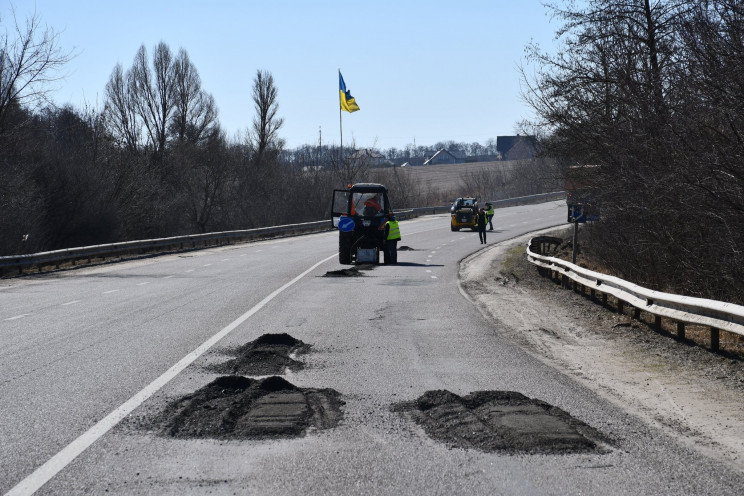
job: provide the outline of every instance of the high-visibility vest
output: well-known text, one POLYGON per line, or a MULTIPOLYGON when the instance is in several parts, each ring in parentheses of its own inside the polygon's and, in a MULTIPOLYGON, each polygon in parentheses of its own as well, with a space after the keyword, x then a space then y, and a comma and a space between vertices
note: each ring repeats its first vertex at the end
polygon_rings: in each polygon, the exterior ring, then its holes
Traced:
POLYGON ((388 233, 387 240, 400 240, 401 238, 399 226, 398 222, 394 220, 390 220, 386 223, 389 225, 389 229, 388 233))
POLYGON ((495 214, 493 205, 491 205, 487 211, 486 214, 490 216, 493 216, 495 214))

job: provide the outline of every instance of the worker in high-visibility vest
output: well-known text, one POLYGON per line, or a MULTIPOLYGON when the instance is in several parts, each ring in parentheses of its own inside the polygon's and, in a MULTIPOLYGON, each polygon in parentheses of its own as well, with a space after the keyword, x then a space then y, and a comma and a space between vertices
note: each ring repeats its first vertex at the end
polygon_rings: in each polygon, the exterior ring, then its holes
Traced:
POLYGON ((485 203, 487 208, 486 215, 489 226, 489 230, 493 231, 492 217, 493 219, 494 213, 495 214, 493 205, 489 203, 485 203))
POLYGON ((397 244, 401 239, 399 225, 394 215, 391 213, 387 215, 387 221, 385 224, 385 246, 384 244, 385 252, 385 263, 390 264, 397 264, 397 244))

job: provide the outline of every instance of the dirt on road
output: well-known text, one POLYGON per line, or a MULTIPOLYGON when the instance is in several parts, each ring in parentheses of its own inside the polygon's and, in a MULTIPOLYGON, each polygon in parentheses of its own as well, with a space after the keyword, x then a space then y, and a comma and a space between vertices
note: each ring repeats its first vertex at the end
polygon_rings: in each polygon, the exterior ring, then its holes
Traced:
POLYGON ((668 432, 680 441, 739 470, 744 470, 744 362, 739 355, 724 352, 716 353, 694 342, 675 340, 674 336, 614 311, 540 276, 536 267, 526 260, 525 245, 532 235, 487 247, 462 262, 460 272, 461 288, 487 318, 498 324, 494 326, 534 356, 574 377, 592 390, 668 432))

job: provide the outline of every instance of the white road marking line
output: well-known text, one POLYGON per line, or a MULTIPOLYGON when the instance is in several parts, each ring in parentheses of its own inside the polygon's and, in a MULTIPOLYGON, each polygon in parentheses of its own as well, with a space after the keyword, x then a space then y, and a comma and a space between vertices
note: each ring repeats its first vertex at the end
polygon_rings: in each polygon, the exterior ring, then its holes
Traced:
POLYGON ((102 293, 103 294, 109 294, 114 293, 120 291, 119 289, 115 289, 113 290, 109 290, 102 293))
POLYGON ((189 269, 184 271, 187 273, 192 272, 195 270, 193 269, 189 269))
POLYGON ((74 300, 61 304, 61 306, 66 306, 75 304, 80 302, 80 300, 74 300))
POLYGON ((21 314, 16 316, 15 316, 4 319, 6 321, 12 321, 20 319, 30 315, 32 314, 21 314))
POLYGON ((212 265, 211 263, 207 263, 209 264, 204 264, 203 267, 208 267, 212 265))
POLYGON ((433 279, 437 279, 437 276, 433 276, 432 274, 431 278, 433 279))
POLYGON ((145 282, 137 283, 137 286, 143 286, 151 283, 148 281, 145 282))
POLYGON ((225 258, 227 259, 222 259, 221 262, 226 262, 230 260, 229 258, 225 258))
POLYGON ((134 410, 162 388, 175 377, 223 338, 256 313, 277 296, 322 264, 337 257, 337 253, 318 262, 308 269, 267 296, 256 305, 184 357, 164 373, 69 444, 5 494, 7 496, 31 495, 79 456, 83 452, 134 410))
POLYGON ((174 277, 174 275, 171 275, 163 277, 163 279, 169 279, 174 277))
POLYGON ((427 273, 431 273, 433 271, 429 270, 426 270, 427 273))

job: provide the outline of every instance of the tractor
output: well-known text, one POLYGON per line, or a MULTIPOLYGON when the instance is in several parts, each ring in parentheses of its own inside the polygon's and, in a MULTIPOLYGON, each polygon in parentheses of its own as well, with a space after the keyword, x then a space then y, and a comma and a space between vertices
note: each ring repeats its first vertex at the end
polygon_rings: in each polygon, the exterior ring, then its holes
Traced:
POLYGON ((384 227, 387 215, 392 212, 385 185, 372 183, 357 183, 344 190, 333 190, 332 217, 333 226, 339 230, 339 264, 367 263, 379 264, 379 253, 384 250, 385 236, 384 227))

